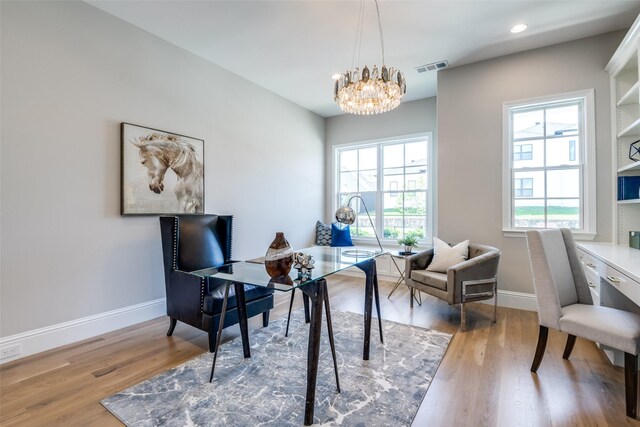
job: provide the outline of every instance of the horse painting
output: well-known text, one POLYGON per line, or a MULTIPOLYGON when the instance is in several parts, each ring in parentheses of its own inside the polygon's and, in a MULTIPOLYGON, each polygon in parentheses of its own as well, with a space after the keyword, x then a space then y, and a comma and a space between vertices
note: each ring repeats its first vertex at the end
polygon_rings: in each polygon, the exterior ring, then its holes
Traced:
POLYGON ((154 132, 129 141, 139 149, 139 158, 141 165, 147 169, 148 183, 149 189, 156 194, 162 193, 164 189, 164 180, 167 170, 171 169, 176 175, 177 179, 174 191, 178 202, 180 213, 203 213, 203 165, 196 155, 196 151, 193 145, 183 140, 180 136, 158 132, 154 132))

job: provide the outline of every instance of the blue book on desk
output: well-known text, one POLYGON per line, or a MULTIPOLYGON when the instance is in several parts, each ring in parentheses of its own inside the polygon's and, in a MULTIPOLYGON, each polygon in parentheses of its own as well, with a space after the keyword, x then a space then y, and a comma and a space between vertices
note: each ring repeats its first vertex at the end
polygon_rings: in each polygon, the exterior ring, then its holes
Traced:
POLYGON ((640 176, 619 176, 618 179, 618 200, 623 200, 640 199, 640 176))

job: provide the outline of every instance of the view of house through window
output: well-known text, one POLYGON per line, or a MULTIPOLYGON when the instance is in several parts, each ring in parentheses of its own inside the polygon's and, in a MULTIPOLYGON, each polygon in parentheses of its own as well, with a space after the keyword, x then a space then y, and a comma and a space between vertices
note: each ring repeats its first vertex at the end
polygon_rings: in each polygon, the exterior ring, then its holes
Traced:
POLYGON ((511 228, 548 228, 567 227, 573 229, 582 229, 584 217, 583 182, 584 178, 584 163, 582 157, 584 150, 584 98, 580 98, 533 105, 523 105, 509 108, 509 135, 511 151, 511 228))
MULTIPOLYGON (((336 149, 337 206, 345 205, 352 196, 358 195, 363 198, 381 239, 398 239, 410 234, 416 235, 421 241, 427 238, 428 204, 428 150, 430 136, 419 137, 382 143, 343 147, 336 149)), ((351 226, 352 237, 374 237, 374 232, 362 204, 357 198, 350 203, 358 215, 356 223, 351 226)))

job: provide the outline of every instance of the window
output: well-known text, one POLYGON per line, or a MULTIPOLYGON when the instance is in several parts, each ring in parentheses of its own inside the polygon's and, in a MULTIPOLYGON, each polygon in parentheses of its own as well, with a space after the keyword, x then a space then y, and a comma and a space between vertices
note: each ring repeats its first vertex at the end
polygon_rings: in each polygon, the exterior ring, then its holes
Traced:
POLYGON ((516 178, 514 181, 514 193, 516 198, 533 197, 533 178, 516 178))
POLYGON ((584 91, 557 96, 514 103, 505 103, 504 108, 504 146, 503 199, 504 203, 503 226, 506 231, 510 232, 535 228, 569 228, 582 237, 595 237, 595 159, 593 91, 584 91))
POLYGON ((522 144, 520 145, 514 145, 514 149, 513 158, 515 160, 532 160, 532 153, 533 145, 529 144, 522 144))
MULTIPOLYGON (((386 140, 381 142, 353 144, 341 146, 335 150, 336 195, 334 199, 334 209, 347 203, 352 196, 358 195, 363 198, 373 221, 380 239, 386 239, 396 244, 396 240, 408 234, 417 235, 420 240, 430 239, 432 226, 431 221, 431 204, 429 152, 431 143, 431 133, 416 136, 386 140)), ((360 200, 355 199, 350 203, 358 215, 356 223, 351 226, 351 233, 354 238, 374 238, 374 232, 360 200)))

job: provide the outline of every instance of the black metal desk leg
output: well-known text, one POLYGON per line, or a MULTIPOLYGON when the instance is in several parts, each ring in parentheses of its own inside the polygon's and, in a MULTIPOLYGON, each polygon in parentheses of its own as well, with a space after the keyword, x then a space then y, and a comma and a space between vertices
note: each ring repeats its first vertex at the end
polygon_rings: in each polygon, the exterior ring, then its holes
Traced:
POLYGON ((340 388, 338 371, 334 340, 330 310, 330 305, 329 301, 328 288, 324 293, 325 312, 326 316, 328 333, 329 339, 332 355, 336 380, 337 390, 338 394, 341 392, 340 388))
POLYGON ((309 301, 309 297, 310 296, 306 295, 303 291, 304 316, 305 314, 305 323, 310 323, 310 310, 309 301))
POLYGON ((307 364, 307 384, 305 408, 304 425, 309 425, 313 424, 313 418, 315 402, 315 398, 320 347, 320 341, 322 321, 322 312, 326 289, 326 282, 323 278, 319 280, 301 287, 300 290, 311 298, 311 314, 309 336, 307 364))
POLYGON ((244 289, 244 284, 240 283, 234 283, 234 288, 236 296, 236 300, 237 310, 242 339, 244 357, 247 358, 251 357, 250 353, 250 349, 248 333, 248 325, 246 309, 246 305, 244 289))
MULTIPOLYGON (((371 327, 371 321, 373 300, 374 292, 376 295, 377 306, 378 312, 378 318, 380 330, 382 333, 381 319, 379 305, 379 299, 377 289, 377 272, 375 259, 371 259, 355 265, 364 272, 366 276, 365 285, 364 318, 364 337, 363 360, 369 360, 371 327)), ((381 341, 383 339, 381 334, 381 341)))
POLYGON ((288 333, 292 308, 294 300, 295 293, 295 289, 294 287, 291 291, 291 295, 290 302, 289 310, 287 320, 286 330, 285 333, 285 337, 288 337, 288 333))
POLYGON ((384 344, 383 337, 383 332, 381 315, 379 294, 378 279, 377 274, 374 275, 374 276, 374 285, 373 283, 374 291, 375 303, 377 312, 379 328, 380 337, 380 341, 384 344))
POLYGON ((213 377, 220 344, 221 337, 222 331, 224 324, 224 319, 225 317, 229 291, 231 285, 230 281, 225 284, 225 290, 222 308, 217 335, 216 343, 215 344, 214 355, 209 382, 212 382, 213 377))

